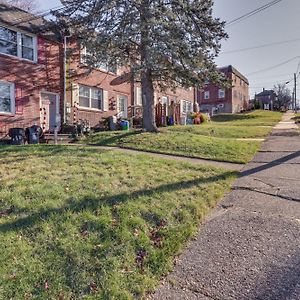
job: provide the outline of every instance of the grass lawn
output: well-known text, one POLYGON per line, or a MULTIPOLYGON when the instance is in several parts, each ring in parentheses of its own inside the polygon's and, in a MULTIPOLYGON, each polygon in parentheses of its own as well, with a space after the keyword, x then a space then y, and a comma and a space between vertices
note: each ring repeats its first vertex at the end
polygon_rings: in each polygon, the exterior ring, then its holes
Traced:
POLYGON ((214 123, 218 123, 223 125, 238 126, 274 126, 282 119, 282 115, 284 115, 280 112, 277 112, 261 110, 257 110, 246 114, 223 114, 213 117, 213 121, 214 123))
POLYGON ((233 115, 225 114, 214 117, 212 122, 196 126, 178 126, 161 128, 159 134, 146 133, 142 133, 138 131, 122 132, 102 132, 91 135, 87 140, 83 141, 90 144, 106 146, 115 146, 146 151, 168 154, 174 154, 191 157, 238 163, 246 163, 250 161, 258 150, 260 146, 260 142, 256 141, 240 141, 235 139, 242 138, 265 138, 271 131, 273 126, 282 119, 282 114, 278 112, 262 111, 255 111, 250 113, 233 115))
POLYGON ((194 134, 214 137, 238 139, 243 138, 263 138, 272 132, 272 127, 276 125, 282 118, 282 114, 278 112, 262 111, 255 111, 247 114, 238 114, 234 115, 230 114, 224 114, 216 116, 212 119, 212 122, 203 124, 200 126, 179 126, 169 127, 166 129, 161 129, 163 130, 194 134))
POLYGON ((245 126, 239 126, 225 125, 214 122, 209 123, 205 123, 199 126, 190 125, 184 126, 175 126, 167 128, 162 129, 162 131, 166 131, 164 130, 180 133, 189 133, 198 135, 214 137, 231 139, 264 138, 272 131, 272 127, 245 126))
POLYGON ((297 113, 293 119, 294 119, 297 124, 299 124, 300 122, 300 113, 297 113))
POLYGON ((241 163, 245 163, 250 161, 259 148, 260 142, 250 141, 238 141, 234 140, 217 138, 194 134, 187 132, 178 132, 170 130, 163 130, 159 133, 143 133, 139 131, 121 132, 122 131, 112 132, 103 132, 94 134, 84 141, 90 144, 105 146, 115 146, 132 149, 169 154, 175 154, 190 157, 202 158, 214 160, 241 163))
POLYGON ((0 249, 0 299, 124 299, 141 298, 146 292, 154 289, 162 276, 171 270, 174 256, 181 251, 189 238, 196 233, 200 222, 207 213, 228 190, 236 175, 234 172, 153 158, 145 155, 127 155, 110 151, 61 146, 0 147, 0 149, 0 249))

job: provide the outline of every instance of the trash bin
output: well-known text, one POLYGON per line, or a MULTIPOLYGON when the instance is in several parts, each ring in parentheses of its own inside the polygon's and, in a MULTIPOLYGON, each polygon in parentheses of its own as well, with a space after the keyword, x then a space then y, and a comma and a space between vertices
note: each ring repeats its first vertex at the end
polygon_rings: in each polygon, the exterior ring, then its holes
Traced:
POLYGON ((127 131, 128 131, 130 126, 129 125, 129 121, 123 120, 120 122, 121 128, 122 130, 127 131))
POLYGON ((110 116, 108 119, 109 130, 111 131, 115 131, 117 127, 117 117, 115 116, 110 116))
POLYGON ((28 144, 39 144, 41 135, 42 135, 42 128, 40 126, 34 125, 26 129, 25 133, 28 144))
POLYGON ((166 118, 168 118, 168 122, 166 123, 170 126, 173 126, 174 124, 174 117, 172 116, 168 117, 166 118))
POLYGON ((187 123, 187 118, 184 116, 180 118, 180 125, 186 125, 187 123))
POLYGON ((193 119, 189 117, 186 119, 186 124, 189 125, 193 125, 193 119))
POLYGON ((25 132, 23 128, 13 128, 9 129, 9 137, 11 137, 11 144, 14 145, 23 145, 25 142, 25 132))

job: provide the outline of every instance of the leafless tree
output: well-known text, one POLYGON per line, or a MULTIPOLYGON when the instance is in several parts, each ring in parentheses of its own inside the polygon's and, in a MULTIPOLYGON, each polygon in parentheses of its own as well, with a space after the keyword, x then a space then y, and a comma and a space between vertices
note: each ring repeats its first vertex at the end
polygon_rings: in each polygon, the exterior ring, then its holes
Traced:
POLYGON ((274 102, 274 109, 279 110, 283 108, 288 108, 292 101, 291 91, 287 88, 285 84, 278 84, 274 86, 274 90, 277 96, 276 100, 274 102))

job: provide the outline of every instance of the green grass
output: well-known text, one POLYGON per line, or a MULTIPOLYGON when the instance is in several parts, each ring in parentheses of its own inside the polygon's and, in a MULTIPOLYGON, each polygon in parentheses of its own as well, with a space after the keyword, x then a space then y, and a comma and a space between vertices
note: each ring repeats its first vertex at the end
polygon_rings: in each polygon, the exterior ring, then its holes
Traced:
POLYGON ((260 110, 258 110, 245 114, 223 114, 213 117, 213 122, 216 123, 221 123, 222 125, 241 126, 274 126, 280 121, 282 117, 282 113, 280 112, 276 112, 260 110))
POLYGON ((296 124, 299 124, 300 122, 300 113, 297 113, 293 119, 294 121, 295 119, 296 124))
POLYGON ((202 158, 227 162, 244 163, 250 161, 259 148, 260 142, 252 141, 240 141, 210 137, 200 135, 192 134, 188 132, 184 133, 182 132, 178 133, 170 130, 164 130, 159 133, 143 133, 138 131, 122 132, 104 132, 93 134, 83 142, 95 145, 108 146, 115 146, 132 149, 169 154, 175 154, 189 157, 202 158))
POLYGON ((123 132, 104 132, 94 134, 82 142, 95 145, 108 146, 114 146, 138 150, 168 154, 174 154, 183 156, 238 163, 246 163, 250 161, 258 150, 260 146, 261 142, 257 141, 241 141, 236 139, 264 138, 272 131, 272 127, 282 118, 282 113, 278 112, 262 111, 255 111, 247 114, 238 114, 234 115, 228 114, 219 115, 213 118, 212 122, 200 125, 190 126, 178 126, 161 128, 159 134, 142 133, 137 131, 123 132))
POLYGON ((131 156, 111 151, 59 146, 0 147, 0 178, 1 182, 0 199, 0 249, 0 299, 125 299, 142 298, 146 292, 155 289, 161 277, 171 270, 174 256, 181 251, 190 237, 196 233, 200 222, 207 213, 228 190, 236 174, 219 169, 151 158, 145 155, 131 156))
POLYGON ((208 136, 231 139, 263 138, 270 134, 273 126, 277 124, 282 118, 282 113, 277 112, 263 111, 259 110, 250 113, 244 114, 224 114, 218 115, 212 118, 212 122, 203 124, 200 126, 179 126, 169 127, 163 130, 179 132, 186 133, 186 132, 194 134, 208 136))
POLYGON ((272 131, 272 127, 266 128, 268 127, 246 126, 236 126, 219 124, 215 122, 207 123, 198 126, 191 125, 185 126, 175 126, 162 129, 162 131, 166 131, 165 130, 184 134, 187 133, 198 135, 214 137, 231 139, 264 138, 272 131))

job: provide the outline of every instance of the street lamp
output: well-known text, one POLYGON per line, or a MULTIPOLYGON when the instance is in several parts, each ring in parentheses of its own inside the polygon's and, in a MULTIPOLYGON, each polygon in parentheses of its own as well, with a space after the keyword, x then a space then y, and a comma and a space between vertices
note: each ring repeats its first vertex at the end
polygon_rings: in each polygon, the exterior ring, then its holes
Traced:
MULTIPOLYGON (((297 75, 298 74, 294 73, 294 83, 293 98, 292 96, 293 100, 293 107, 296 114, 297 112, 297 99, 296 101, 297 94, 296 89, 297 91, 297 75)), ((286 85, 290 83, 291 81, 292 80, 288 81, 285 83, 286 85)))

